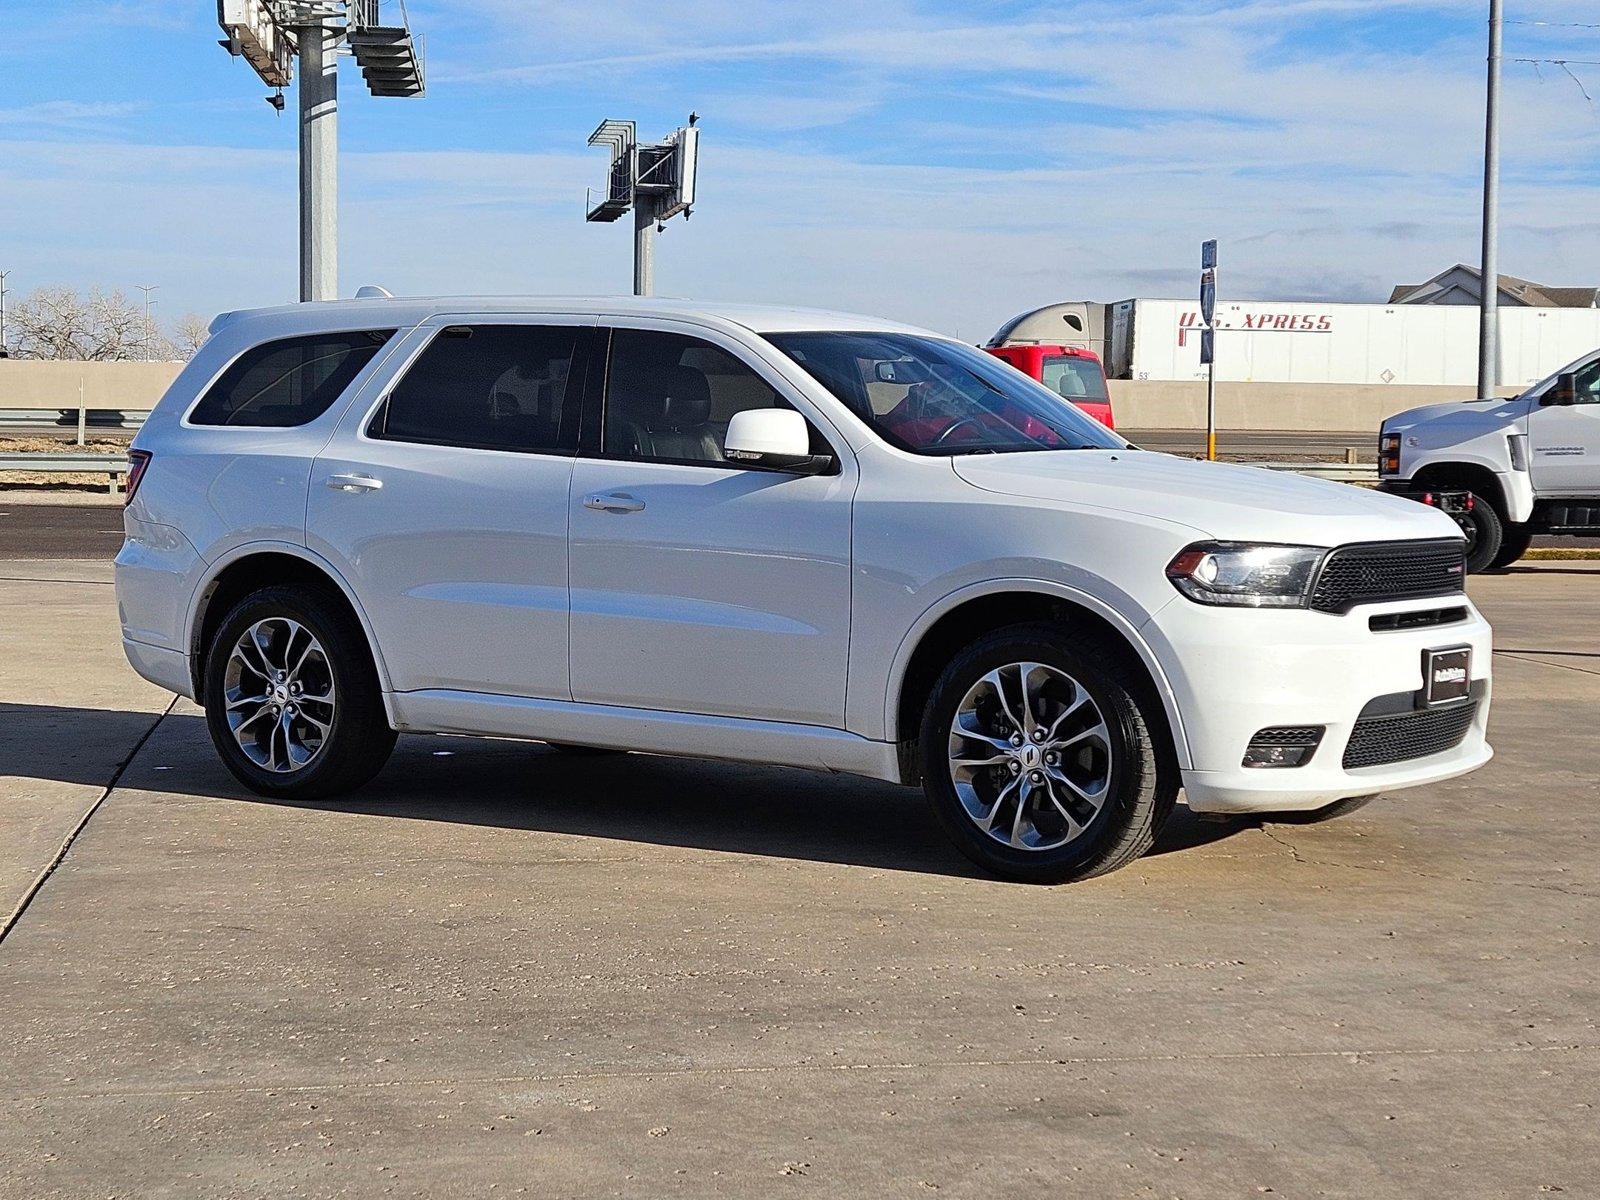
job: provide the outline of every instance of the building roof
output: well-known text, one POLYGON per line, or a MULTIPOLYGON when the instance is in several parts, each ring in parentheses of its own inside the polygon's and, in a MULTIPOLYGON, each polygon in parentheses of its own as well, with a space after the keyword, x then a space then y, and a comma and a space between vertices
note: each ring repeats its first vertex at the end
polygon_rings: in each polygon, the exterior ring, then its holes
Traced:
MULTIPOLYGON (((1529 307, 1586 308, 1600 307, 1600 287, 1552 287, 1501 273, 1498 277, 1499 292, 1529 307)), ((1396 286, 1389 299, 1389 304, 1404 304, 1429 303, 1432 296, 1447 290, 1446 281, 1453 275, 1466 275, 1481 288, 1481 269, 1458 263, 1421 284, 1396 286)))

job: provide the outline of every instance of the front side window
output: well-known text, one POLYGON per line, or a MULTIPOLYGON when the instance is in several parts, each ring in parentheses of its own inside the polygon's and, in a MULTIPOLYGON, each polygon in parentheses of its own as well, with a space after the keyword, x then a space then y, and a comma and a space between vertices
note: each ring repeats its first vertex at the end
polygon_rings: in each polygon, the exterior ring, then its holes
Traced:
MULTIPOLYGON (((724 465, 723 445, 728 423, 736 412, 757 408, 790 407, 769 383, 736 356, 701 339, 673 333, 619 328, 612 333, 603 428, 603 449, 608 456, 724 465)), ((832 453, 813 428, 813 453, 832 453)))
POLYGON ((1574 371, 1576 390, 1576 403, 1581 404, 1600 404, 1600 357, 1574 371))
POLYGON ((1075 356, 1050 356, 1043 359, 1041 371, 1043 385, 1064 398, 1074 402, 1107 402, 1109 398, 1102 370, 1096 361, 1075 356))
POLYGON ((450 326, 439 333, 398 381, 372 422, 369 435, 383 439, 506 451, 574 454, 578 435, 580 398, 571 378, 579 331, 576 327, 485 324, 450 326))
POLYGON ((1523 392, 1522 397, 1546 402, 1556 389, 1562 375, 1572 374, 1576 377, 1577 393, 1577 404, 1600 403, 1600 355, 1595 355, 1566 365, 1523 392))
POLYGON ((277 340, 259 345, 241 355, 204 394, 190 415, 190 424, 217 426, 292 427, 306 424, 323 414, 338 398, 395 332, 391 329, 336 332, 277 340))
POLYGON ((981 350, 940 339, 895 333, 807 332, 766 335, 768 340, 795 361, 890 444, 915 453, 932 455, 1126 447, 1127 443, 1054 392, 981 350))

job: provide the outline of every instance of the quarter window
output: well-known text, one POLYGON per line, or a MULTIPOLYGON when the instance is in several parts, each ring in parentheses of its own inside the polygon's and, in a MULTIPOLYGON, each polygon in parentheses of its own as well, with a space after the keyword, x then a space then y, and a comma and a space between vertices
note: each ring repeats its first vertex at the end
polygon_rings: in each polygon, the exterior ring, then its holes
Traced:
POLYGON ((190 424, 220 426, 289 427, 304 425, 321 415, 338 399, 394 333, 394 329, 328 333, 266 342, 242 354, 207 390, 191 413, 190 424))
POLYGON ((397 383, 369 429, 371 436, 393 440, 525 452, 573 454, 577 445, 579 391, 570 384, 579 330, 575 327, 486 324, 450 326, 440 332, 397 383))
MULTIPOLYGON (((723 445, 728 424, 735 413, 753 408, 792 407, 760 375, 733 354, 703 340, 673 333, 619 328, 612 333, 602 445, 607 456, 723 465, 723 445)), ((832 451, 813 428, 813 453, 828 454, 832 451)))

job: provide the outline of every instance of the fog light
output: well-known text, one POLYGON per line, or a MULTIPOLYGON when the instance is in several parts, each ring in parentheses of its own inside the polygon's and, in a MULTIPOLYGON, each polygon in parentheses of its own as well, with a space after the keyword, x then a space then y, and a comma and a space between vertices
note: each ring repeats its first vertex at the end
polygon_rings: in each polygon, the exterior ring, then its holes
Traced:
POLYGON ((1270 727, 1259 731, 1248 744, 1242 763, 1245 768, 1293 768, 1303 766, 1311 760, 1323 736, 1324 726, 1298 726, 1294 727, 1270 727))

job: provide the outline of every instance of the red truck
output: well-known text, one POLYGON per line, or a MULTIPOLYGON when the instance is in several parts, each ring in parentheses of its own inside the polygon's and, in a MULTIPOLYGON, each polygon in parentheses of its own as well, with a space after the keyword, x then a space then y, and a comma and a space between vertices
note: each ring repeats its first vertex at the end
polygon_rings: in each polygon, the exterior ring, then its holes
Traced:
POLYGON ((1112 407, 1101 359, 1093 351, 1061 345, 1023 343, 1008 345, 994 345, 983 347, 987 352, 1007 362, 1082 409, 1110 428, 1115 428, 1112 407))

